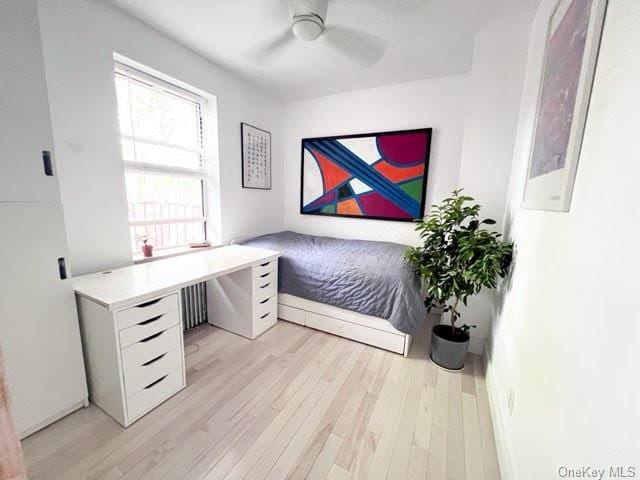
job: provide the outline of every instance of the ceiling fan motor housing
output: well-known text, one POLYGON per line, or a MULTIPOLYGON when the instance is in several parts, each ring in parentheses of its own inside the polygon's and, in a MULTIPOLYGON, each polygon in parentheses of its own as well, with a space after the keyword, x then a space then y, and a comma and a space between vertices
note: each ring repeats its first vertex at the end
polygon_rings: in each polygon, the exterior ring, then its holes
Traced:
POLYGON ((324 23, 321 18, 313 14, 309 15, 299 15, 293 18, 292 23, 292 29, 295 36, 304 41, 312 41, 318 38, 324 30, 324 23))
POLYGON ((310 41, 317 39, 322 33, 324 29, 324 20, 326 17, 328 3, 327 0, 289 0, 288 4, 292 30, 295 36, 301 40, 310 41))

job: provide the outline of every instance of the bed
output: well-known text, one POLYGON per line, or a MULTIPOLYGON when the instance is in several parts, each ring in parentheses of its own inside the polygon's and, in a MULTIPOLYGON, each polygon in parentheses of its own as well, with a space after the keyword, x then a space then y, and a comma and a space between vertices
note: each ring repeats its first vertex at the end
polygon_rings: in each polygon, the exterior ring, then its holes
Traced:
POLYGON ((419 329, 426 316, 426 312, 418 280, 402 256, 408 246, 391 243, 359 240, 348 240, 308 235, 286 231, 243 240, 235 243, 280 251, 278 291, 278 314, 279 318, 405 355, 409 352, 412 337, 419 329))

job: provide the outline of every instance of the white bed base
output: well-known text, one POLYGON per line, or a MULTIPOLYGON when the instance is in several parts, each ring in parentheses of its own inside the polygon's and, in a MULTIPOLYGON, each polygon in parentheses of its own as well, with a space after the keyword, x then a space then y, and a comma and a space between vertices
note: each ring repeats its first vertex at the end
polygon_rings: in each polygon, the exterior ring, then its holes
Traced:
POLYGON ((366 315, 287 294, 279 293, 278 298, 278 318, 291 322, 340 336, 407 356, 411 345, 412 337, 397 330, 385 319, 366 315))

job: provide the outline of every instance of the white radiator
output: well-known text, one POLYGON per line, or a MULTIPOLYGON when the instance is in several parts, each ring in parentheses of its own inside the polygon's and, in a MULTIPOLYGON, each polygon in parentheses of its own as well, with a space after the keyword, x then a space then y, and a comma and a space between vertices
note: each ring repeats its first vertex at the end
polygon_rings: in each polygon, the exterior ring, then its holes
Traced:
POLYGON ((208 317, 207 312, 206 283, 203 282, 198 284, 193 285, 183 288, 181 292, 182 300, 182 310, 183 328, 187 330, 206 322, 208 317))

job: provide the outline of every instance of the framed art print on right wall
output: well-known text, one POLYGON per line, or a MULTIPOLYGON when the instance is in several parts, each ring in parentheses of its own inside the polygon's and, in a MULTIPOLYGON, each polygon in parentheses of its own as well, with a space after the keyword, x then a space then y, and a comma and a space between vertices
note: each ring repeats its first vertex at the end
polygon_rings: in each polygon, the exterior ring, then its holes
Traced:
POLYGON ((607 0, 559 0, 550 20, 547 34, 544 64, 523 203, 524 207, 528 209, 555 211, 569 211, 585 125, 603 25, 607 0))

